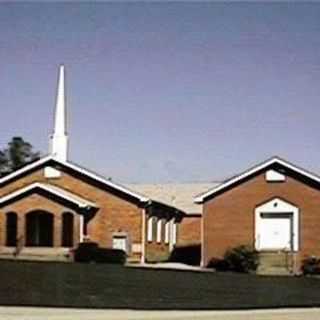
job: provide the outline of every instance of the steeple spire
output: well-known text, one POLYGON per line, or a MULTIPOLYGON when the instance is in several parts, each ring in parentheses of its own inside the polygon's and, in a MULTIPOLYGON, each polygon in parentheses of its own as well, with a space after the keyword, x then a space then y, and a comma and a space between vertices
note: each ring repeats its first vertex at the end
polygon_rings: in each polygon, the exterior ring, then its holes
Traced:
POLYGON ((63 161, 67 161, 68 149, 68 139, 66 127, 66 109, 65 86, 65 74, 64 65, 61 65, 59 69, 58 85, 57 92, 55 112, 54 127, 53 133, 50 138, 50 154, 59 160, 63 161))

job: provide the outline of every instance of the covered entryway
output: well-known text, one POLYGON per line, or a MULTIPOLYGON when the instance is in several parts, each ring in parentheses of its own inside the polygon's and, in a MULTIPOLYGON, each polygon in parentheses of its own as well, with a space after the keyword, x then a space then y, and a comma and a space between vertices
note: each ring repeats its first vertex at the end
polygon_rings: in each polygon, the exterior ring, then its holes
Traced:
POLYGON ((259 266, 257 272, 260 274, 280 274, 287 275, 295 272, 296 268, 296 253, 299 249, 299 208, 290 203, 280 198, 274 198, 259 206, 255 210, 255 247, 258 252, 259 250, 259 266))
POLYGON ((53 247, 53 215, 48 212, 39 210, 37 211, 32 211, 26 215, 26 246, 49 247, 53 247))
POLYGON ((279 198, 275 198, 259 206, 255 210, 255 248, 259 251, 277 251, 281 250, 290 251, 298 251, 299 239, 299 209, 295 206, 279 198))

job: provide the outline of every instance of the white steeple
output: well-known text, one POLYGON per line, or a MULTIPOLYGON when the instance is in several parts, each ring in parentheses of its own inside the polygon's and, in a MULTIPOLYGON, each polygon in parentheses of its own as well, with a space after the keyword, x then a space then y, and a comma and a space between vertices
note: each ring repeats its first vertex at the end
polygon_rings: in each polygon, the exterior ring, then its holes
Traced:
POLYGON ((54 128, 53 132, 50 138, 50 154, 59 160, 63 161, 67 161, 68 149, 68 139, 66 127, 66 109, 65 86, 65 74, 64 65, 61 65, 59 71, 58 83, 55 112, 54 128))

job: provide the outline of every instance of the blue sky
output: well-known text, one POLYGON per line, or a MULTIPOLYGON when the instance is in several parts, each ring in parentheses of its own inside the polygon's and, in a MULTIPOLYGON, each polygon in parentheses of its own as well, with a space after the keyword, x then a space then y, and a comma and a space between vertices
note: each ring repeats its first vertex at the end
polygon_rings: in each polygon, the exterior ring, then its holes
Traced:
POLYGON ((65 63, 67 72, 67 91, 70 141, 70 159, 102 174, 121 182, 180 182, 221 180, 276 154, 320 174, 320 147, 319 130, 320 108, 320 4, 314 3, 156 3, 152 2, 116 3, 0 3, 0 100, 2 113, 0 119, 0 143, 3 147, 13 135, 21 135, 43 153, 47 153, 49 136, 52 126, 58 64, 65 63))

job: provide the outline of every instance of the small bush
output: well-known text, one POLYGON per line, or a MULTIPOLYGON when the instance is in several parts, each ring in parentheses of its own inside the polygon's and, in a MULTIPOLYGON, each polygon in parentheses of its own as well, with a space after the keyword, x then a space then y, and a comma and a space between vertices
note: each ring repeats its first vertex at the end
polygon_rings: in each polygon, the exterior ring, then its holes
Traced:
POLYGON ((125 264, 126 260, 126 253, 122 250, 118 249, 114 249, 98 248, 97 252, 96 253, 95 262, 100 263, 120 264, 122 265, 125 264))
POLYGON ((74 251, 74 261, 86 263, 91 262, 102 263, 123 264, 126 262, 126 253, 122 250, 117 249, 113 249, 99 248, 97 243, 93 242, 84 242, 79 244, 77 248, 74 251))
POLYGON ((79 243, 78 247, 74 250, 74 260, 77 262, 93 262, 95 259, 95 255, 98 248, 98 244, 94 242, 82 242, 84 243, 79 243))
POLYGON ((199 244, 195 245, 191 245, 185 246, 175 247, 172 251, 169 258, 169 262, 177 262, 186 264, 191 265, 198 266, 200 265, 201 257, 201 245, 199 244))
POLYGON ((243 272, 247 273, 256 270, 258 266, 258 256, 257 252, 250 247, 248 246, 242 245, 227 251, 224 256, 224 260, 228 263, 230 270, 238 272, 243 272))
POLYGON ((223 259, 213 258, 209 263, 207 267, 216 269, 218 271, 231 271, 248 273, 256 270, 258 266, 258 257, 257 252, 248 246, 242 245, 237 247, 236 247, 227 251, 226 252, 223 259))
POLYGON ((316 257, 312 256, 303 260, 302 265, 302 270, 304 275, 313 275, 320 274, 320 259, 316 257))
POLYGON ((228 262, 224 259, 214 258, 212 258, 208 264, 207 266, 208 268, 212 268, 216 270, 217 271, 228 271, 230 270, 230 266, 228 262))

